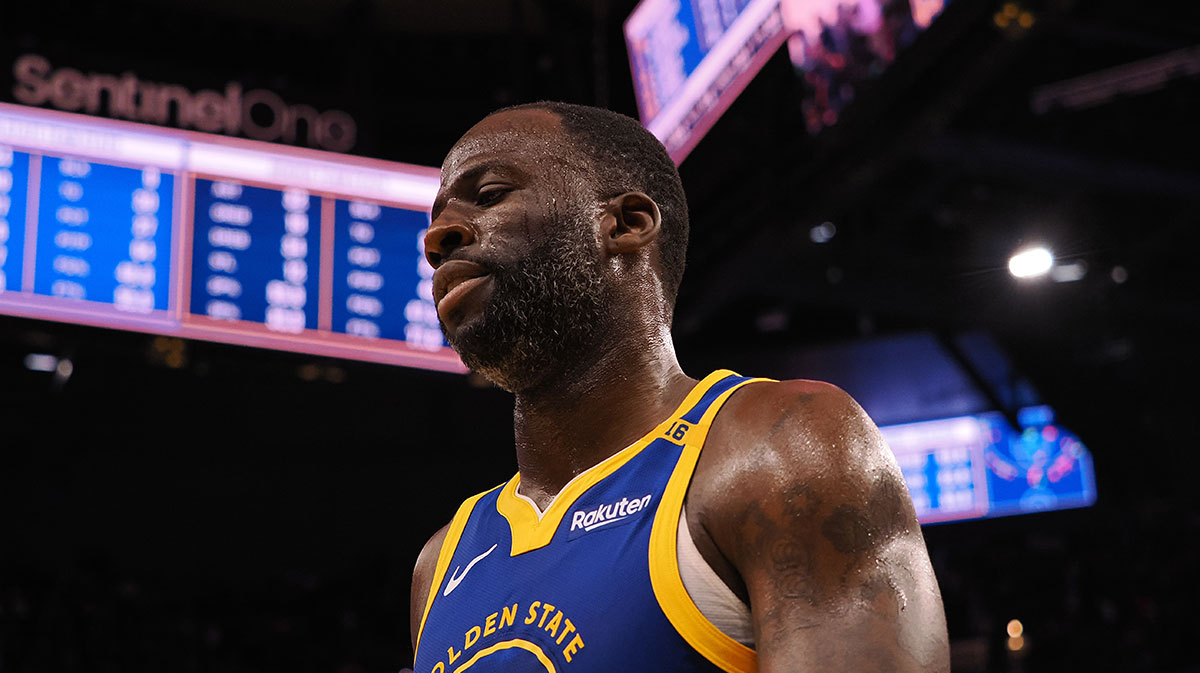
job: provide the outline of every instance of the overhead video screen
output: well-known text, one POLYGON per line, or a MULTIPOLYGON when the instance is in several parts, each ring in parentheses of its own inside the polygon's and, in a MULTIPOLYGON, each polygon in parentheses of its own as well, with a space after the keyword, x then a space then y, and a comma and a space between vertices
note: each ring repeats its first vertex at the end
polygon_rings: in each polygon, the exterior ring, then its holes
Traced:
POLYGON ((804 79, 803 124, 812 135, 836 122, 843 108, 854 99, 859 85, 880 75, 941 12, 948 0, 642 0, 628 18, 624 28, 641 121, 663 144, 678 165, 785 41, 796 72, 804 79))
POLYGON ((1023 428, 1015 431, 1001 414, 986 414, 882 427, 881 432, 897 458, 921 523, 930 523, 974 519, 1091 506, 1096 500, 1095 477, 1090 453, 1076 435, 1054 423, 1049 407, 1032 407, 1022 411, 1023 428))
POLYGON ((661 141, 676 164, 681 162, 786 39, 779 0, 641 0, 624 25, 641 122, 661 141))
POLYGON ((784 24, 787 30, 789 55, 798 75, 805 81, 805 94, 801 105, 806 129, 813 135, 836 123, 844 108, 854 100, 863 84, 880 76, 896 59, 940 14, 949 0, 780 0, 784 24))
POLYGON ((431 292, 432 270, 424 260, 422 242, 439 179, 436 169, 0 104, 0 314, 42 319, 448 371, 466 371, 441 335, 431 292))

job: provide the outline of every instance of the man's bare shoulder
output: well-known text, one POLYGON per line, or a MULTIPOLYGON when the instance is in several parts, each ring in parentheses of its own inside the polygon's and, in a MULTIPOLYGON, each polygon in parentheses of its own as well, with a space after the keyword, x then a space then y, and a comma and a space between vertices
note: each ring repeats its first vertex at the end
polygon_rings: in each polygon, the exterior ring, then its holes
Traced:
POLYGON ((410 626, 412 643, 415 650, 420 624, 436 570, 437 561, 444 541, 450 527, 448 523, 440 529, 427 541, 419 555, 414 568, 410 597, 410 626))
POLYGON ((688 493, 689 521, 695 506, 701 527, 744 582, 756 625, 762 670, 782 670, 786 661, 829 670, 946 671, 948 654, 940 596, 912 505, 896 462, 874 423, 849 395, 832 384, 798 380, 750 384, 731 397, 712 427, 688 493))
POLYGON ((720 518, 734 524, 762 508, 785 508, 794 515, 802 511, 837 518, 865 519, 868 510, 875 532, 917 532, 916 517, 894 458, 872 420, 849 394, 832 384, 807 379, 750 384, 730 398, 711 429, 689 493, 689 505, 702 508, 710 522, 720 518))
POLYGON ((878 461, 888 462, 890 457, 874 423, 851 396, 835 385, 819 381, 797 379, 752 384, 739 391, 728 401, 711 428, 705 451, 711 459, 719 459, 723 468, 732 468, 738 471, 770 472, 773 468, 787 465, 793 478, 797 476, 795 469, 816 470, 826 474, 832 469, 877 466, 878 461))

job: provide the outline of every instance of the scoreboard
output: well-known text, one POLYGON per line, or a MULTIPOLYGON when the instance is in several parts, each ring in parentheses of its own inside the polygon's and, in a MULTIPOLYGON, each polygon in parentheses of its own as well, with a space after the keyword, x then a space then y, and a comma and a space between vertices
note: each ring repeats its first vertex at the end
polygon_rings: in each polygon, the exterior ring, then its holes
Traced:
POLYGON ((1091 506, 1097 498, 1091 454, 1078 437, 1062 426, 1053 423, 1053 411, 1047 406, 1023 408, 1018 417, 1021 428, 1013 428, 1002 414, 991 413, 881 427, 882 434, 896 456, 921 523, 947 522, 1091 506))
POLYGON ((448 371, 466 371, 442 338, 432 297, 432 273, 421 248, 439 181, 437 169, 0 104, 0 314, 4 314, 448 371))

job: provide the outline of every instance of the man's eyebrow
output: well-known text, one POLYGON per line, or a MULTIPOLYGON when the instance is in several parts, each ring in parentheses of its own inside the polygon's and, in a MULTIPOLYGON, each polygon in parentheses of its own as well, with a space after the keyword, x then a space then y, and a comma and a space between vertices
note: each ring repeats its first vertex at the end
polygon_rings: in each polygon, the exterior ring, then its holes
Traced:
POLYGON ((492 171, 510 175, 518 172, 508 163, 501 161, 483 161, 468 168, 458 173, 450 183, 447 189, 443 190, 434 203, 431 209, 431 219, 436 219, 449 199, 448 195, 459 189, 461 185, 473 182, 485 173, 492 171))
POLYGON ((519 172, 509 162, 500 160, 483 161, 464 170, 459 174, 452 184, 474 180, 483 174, 492 171, 506 175, 511 175, 519 172))

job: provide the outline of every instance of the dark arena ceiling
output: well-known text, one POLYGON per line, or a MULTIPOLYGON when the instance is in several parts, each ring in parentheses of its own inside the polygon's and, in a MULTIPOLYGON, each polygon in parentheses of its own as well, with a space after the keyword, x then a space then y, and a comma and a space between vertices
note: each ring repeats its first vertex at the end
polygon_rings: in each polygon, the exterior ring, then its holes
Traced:
MULTIPOLYGON (((805 85, 782 50, 772 58, 680 167, 693 220, 687 270, 676 316, 676 341, 688 372, 754 361, 753 354, 906 333, 989 333, 1095 455, 1100 503, 1088 510, 927 528, 962 671, 1200 671, 1194 641, 1200 511, 1193 505, 1198 462, 1191 430, 1200 339, 1200 166, 1200 4, 1106 0, 1013 0, 1033 21, 1026 27, 1005 19, 1000 0, 958 0, 880 77, 861 86, 837 123, 813 137, 804 128, 805 85), (1074 282, 1019 282, 1007 272, 1011 253, 1040 241, 1084 273, 1074 282), (1017 611, 1044 628, 1025 660, 1012 659, 995 635, 1017 611)), ((408 572, 421 544, 462 499, 512 473, 508 397, 469 378, 0 316, 2 519, 0 545, 0 670, 243 670, 384 671, 406 665, 408 572), (33 351, 71 356, 77 369, 65 383, 24 370, 23 357, 33 351), (123 621, 58 624, 127 599, 141 591, 123 621), (91 641, 133 642, 160 641, 136 656, 91 641)), ((85 72, 134 73, 142 80, 221 90, 231 80, 322 109, 345 109, 359 123, 355 154, 434 167, 462 132, 495 107, 545 98, 600 105, 637 116, 621 25, 635 1, 183 0, 174 3, 6 0, 0 4, 0 63, 31 53, 85 72)), ((0 101, 13 103, 11 71, 0 72, 0 101)))

